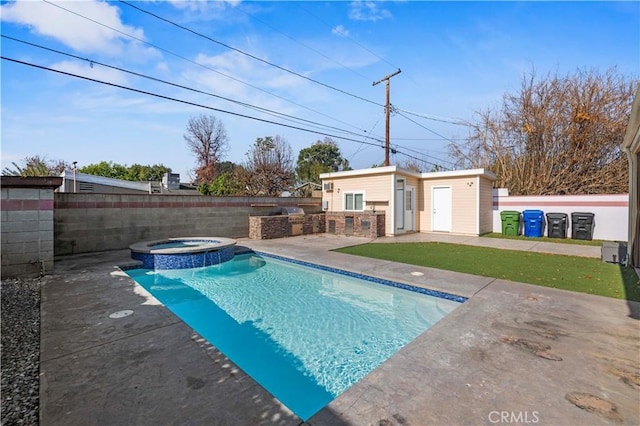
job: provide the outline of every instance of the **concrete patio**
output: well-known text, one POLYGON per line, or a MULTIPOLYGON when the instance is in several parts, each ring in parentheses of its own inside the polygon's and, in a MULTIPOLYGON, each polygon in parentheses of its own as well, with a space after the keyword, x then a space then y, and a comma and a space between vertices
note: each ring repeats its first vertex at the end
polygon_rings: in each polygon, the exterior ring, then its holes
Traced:
MULTIPOLYGON (((272 240, 239 240, 239 246, 466 296, 470 299, 308 420, 309 425, 411 425, 518 424, 565 425, 590 424, 640 424, 640 304, 512 282, 335 253, 330 249, 369 242, 363 238, 321 235, 272 240)), ((184 425, 300 425, 302 421, 128 277, 117 267, 131 262, 128 249, 63 257, 56 261, 54 274, 46 278, 42 291, 40 419, 42 425, 184 425), (130 309, 134 314, 123 318, 110 318, 111 313, 130 309)), ((377 243, 417 240, 434 240, 599 257, 599 247, 429 234, 414 234, 399 238, 378 238, 377 243)))

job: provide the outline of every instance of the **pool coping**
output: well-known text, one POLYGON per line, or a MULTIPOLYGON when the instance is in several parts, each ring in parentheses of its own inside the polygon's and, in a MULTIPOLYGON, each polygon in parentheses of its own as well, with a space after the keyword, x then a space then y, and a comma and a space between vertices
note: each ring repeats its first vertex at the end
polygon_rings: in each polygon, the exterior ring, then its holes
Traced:
POLYGON ((466 302, 469 299, 466 297, 450 293, 413 285, 403 283, 373 276, 338 268, 332 267, 287 257, 265 252, 252 251, 261 256, 265 256, 308 267, 364 280, 365 281, 402 289, 418 293, 448 300, 460 303, 466 302))
POLYGON ((224 237, 177 237, 147 241, 130 244, 129 249, 133 252, 148 254, 169 255, 174 254, 197 253, 216 250, 236 245, 238 240, 224 237), (188 246, 177 248, 153 248, 153 246, 159 245, 170 242, 186 242, 184 241, 207 242, 210 244, 190 247, 188 246))

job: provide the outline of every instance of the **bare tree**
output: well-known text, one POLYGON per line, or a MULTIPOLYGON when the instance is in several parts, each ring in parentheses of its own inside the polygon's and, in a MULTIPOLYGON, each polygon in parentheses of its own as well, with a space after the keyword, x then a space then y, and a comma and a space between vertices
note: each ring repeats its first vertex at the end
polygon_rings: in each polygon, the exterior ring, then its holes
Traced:
POLYGON ((402 161, 398 162, 398 166, 404 169, 410 170, 419 173, 421 173, 423 168, 421 163, 416 159, 412 158, 409 158, 404 161, 402 161))
POLYGON ((226 130, 222 122, 212 115, 207 116, 202 114, 197 117, 191 117, 188 122, 184 138, 189 148, 196 156, 196 162, 197 166, 195 170, 196 176, 195 183, 212 183, 218 174, 217 167, 228 147, 228 140, 226 130))
POLYGON ((278 196, 285 190, 290 187, 294 179, 294 166, 292 152, 291 148, 287 141, 278 135, 274 137, 268 136, 264 138, 258 138, 247 154, 247 160, 245 164, 241 175, 242 183, 249 195, 278 196))
POLYGON ((638 82, 619 75, 612 69, 602 74, 595 71, 580 71, 566 77, 550 76, 537 81, 534 74, 524 78, 519 93, 504 95, 501 109, 484 111, 477 113, 479 119, 472 129, 469 141, 465 145, 452 144, 449 149, 460 167, 486 167, 498 175, 497 187, 507 187, 512 195, 524 195, 623 193, 628 191, 628 171, 626 158, 619 148, 629 119, 634 92, 638 82))

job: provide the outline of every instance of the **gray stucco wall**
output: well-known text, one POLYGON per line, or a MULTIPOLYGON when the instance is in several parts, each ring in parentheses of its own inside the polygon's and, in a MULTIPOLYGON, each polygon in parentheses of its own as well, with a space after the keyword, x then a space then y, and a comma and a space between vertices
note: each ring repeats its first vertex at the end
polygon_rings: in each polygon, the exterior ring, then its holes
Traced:
POLYGON ((272 214, 287 206, 300 206, 308 213, 316 213, 321 211, 321 200, 317 198, 228 197, 160 195, 99 194, 55 193, 54 233, 55 251, 56 255, 63 255, 128 248, 131 243, 173 237, 212 236, 236 238, 249 237, 249 216, 272 214))

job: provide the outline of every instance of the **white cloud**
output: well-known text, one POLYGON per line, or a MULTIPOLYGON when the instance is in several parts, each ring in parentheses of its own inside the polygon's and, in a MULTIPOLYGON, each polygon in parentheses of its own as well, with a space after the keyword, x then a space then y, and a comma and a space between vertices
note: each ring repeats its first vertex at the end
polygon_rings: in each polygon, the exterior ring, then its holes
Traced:
POLYGON ((234 78, 230 79, 222 75, 211 72, 203 71, 210 76, 209 78, 210 84, 214 84, 218 90, 222 89, 230 84, 237 87, 240 85, 248 88, 249 87, 239 81, 246 82, 252 85, 259 87, 290 90, 298 89, 305 84, 305 81, 293 75, 264 64, 255 61, 237 52, 229 52, 214 56, 210 56, 203 54, 199 54, 196 58, 196 62, 218 71, 234 78))
POLYGON ((165 62, 160 62, 156 64, 156 70, 164 74, 168 73, 169 71, 169 67, 167 63, 165 62))
POLYGON ((212 9, 223 9, 225 6, 225 2, 220 1, 198 0, 168 0, 172 5, 178 9, 185 9, 191 11, 203 12, 212 9))
POLYGON ((386 9, 380 9, 377 2, 371 1, 353 1, 350 5, 351 9, 349 13, 349 18, 360 21, 376 21, 391 18, 392 16, 391 12, 386 9))
POLYGON ((349 35, 349 30, 348 30, 342 25, 338 25, 332 29, 332 34, 344 37, 348 37, 349 35))
POLYGON ((120 33, 74 14, 76 13, 101 23, 118 31, 128 34, 139 39, 144 39, 144 33, 142 29, 124 24, 121 20, 118 8, 107 3, 93 0, 87 1, 55 1, 50 4, 43 2, 35 2, 22 0, 0 6, 0 13, 2 21, 28 26, 34 33, 54 38, 77 51, 85 53, 99 53, 111 56, 121 55, 131 42, 129 38, 120 33))
POLYGON ((53 69, 87 77, 94 79, 122 85, 127 82, 127 78, 122 72, 102 66, 96 64, 76 61, 62 61, 51 65, 53 69))

